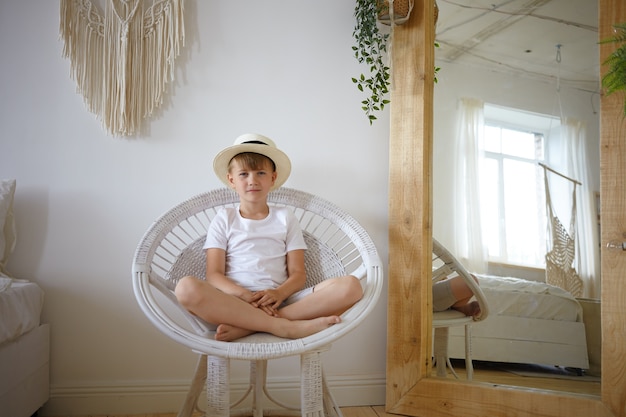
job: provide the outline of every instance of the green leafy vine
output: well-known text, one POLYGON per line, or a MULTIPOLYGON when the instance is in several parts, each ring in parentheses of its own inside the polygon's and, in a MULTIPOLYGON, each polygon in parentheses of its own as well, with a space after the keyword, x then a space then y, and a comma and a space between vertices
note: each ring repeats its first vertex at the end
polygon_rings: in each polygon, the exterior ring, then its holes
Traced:
MULTIPOLYGON (((615 36, 609 39, 601 41, 601 43, 622 43, 604 62, 603 64, 609 66, 609 71, 602 77, 602 86, 604 87, 606 95, 609 95, 619 91, 626 92, 626 23, 613 25, 616 32, 615 36)), ((624 110, 624 114, 626 117, 626 101, 625 99, 624 110)))
POLYGON ((377 18, 380 7, 378 0, 356 0, 355 14, 356 20, 353 36, 356 41, 356 45, 352 47, 356 58, 359 63, 365 63, 369 69, 369 75, 362 74, 357 78, 351 78, 361 92, 368 91, 368 97, 362 101, 362 107, 371 125, 377 118, 374 113, 383 110, 385 105, 391 102, 385 97, 389 94, 390 78, 390 69, 384 62, 389 35, 380 31, 377 25, 377 18))

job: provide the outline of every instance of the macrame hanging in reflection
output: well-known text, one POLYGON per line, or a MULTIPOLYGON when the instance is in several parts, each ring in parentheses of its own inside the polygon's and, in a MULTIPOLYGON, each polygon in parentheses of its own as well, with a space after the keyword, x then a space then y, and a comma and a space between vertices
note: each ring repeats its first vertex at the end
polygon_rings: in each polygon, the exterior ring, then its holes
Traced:
POLYGON ((64 43, 63 55, 71 61, 70 73, 77 84, 77 91, 82 94, 88 110, 97 115, 106 130, 114 136, 131 136, 138 132, 143 119, 152 115, 153 111, 162 104, 166 84, 174 79, 174 62, 184 41, 183 0, 105 0, 104 12, 90 0, 60 0, 60 33, 64 43))
POLYGON ((581 185, 579 182, 559 173, 543 164, 539 164, 544 168, 544 176, 550 240, 550 247, 545 257, 546 261, 546 283, 559 287, 569 292, 576 297, 581 297, 583 294, 583 282, 573 265, 576 253, 576 217, 577 213, 576 194, 577 185, 581 185), (573 182, 571 215, 570 220, 569 230, 566 229, 555 212, 553 207, 548 180, 548 171, 552 172, 573 182))

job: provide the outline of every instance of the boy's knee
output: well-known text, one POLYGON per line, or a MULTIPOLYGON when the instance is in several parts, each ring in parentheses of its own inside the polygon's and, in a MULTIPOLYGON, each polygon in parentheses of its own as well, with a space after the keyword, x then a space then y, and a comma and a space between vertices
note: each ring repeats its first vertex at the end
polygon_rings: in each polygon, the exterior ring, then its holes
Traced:
POLYGON ((183 305, 187 305, 191 303, 193 299, 194 294, 196 294, 195 288, 197 284, 197 278, 190 276, 185 276, 178 281, 174 290, 174 293, 178 301, 183 305))
POLYGON ((363 295, 363 291, 360 280, 354 276, 350 275, 344 278, 349 281, 347 287, 348 289, 348 296, 356 302, 361 299, 363 295))

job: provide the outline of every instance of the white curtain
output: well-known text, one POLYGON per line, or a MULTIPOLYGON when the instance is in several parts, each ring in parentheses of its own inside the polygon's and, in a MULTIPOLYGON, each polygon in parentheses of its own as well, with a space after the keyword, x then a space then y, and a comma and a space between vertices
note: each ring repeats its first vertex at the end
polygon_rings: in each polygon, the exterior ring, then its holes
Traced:
POLYGON ((469 98, 462 98, 460 102, 459 121, 458 119, 455 151, 453 167, 455 177, 454 204, 453 208, 455 237, 453 250, 456 255, 464 260, 463 262, 468 270, 478 273, 487 273, 487 248, 483 243, 481 214, 479 198, 480 194, 479 181, 483 155, 484 125, 484 104, 481 100, 469 98))
POLYGON ((576 221, 577 241, 575 268, 583 281, 583 296, 589 298, 599 298, 601 290, 598 227, 595 206, 595 195, 591 187, 591 178, 586 158, 586 128, 583 122, 572 118, 564 118, 561 125, 562 131, 561 138, 563 146, 563 154, 567 156, 567 170, 570 176, 579 180, 582 184, 577 194, 577 217, 576 221))

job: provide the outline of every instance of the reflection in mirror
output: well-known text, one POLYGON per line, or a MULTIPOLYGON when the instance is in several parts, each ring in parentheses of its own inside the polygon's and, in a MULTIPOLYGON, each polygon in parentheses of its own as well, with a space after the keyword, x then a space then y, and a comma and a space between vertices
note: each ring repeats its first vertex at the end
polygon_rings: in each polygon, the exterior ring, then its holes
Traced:
MULTIPOLYGON (((433 235, 477 274, 490 304, 490 319, 473 326, 474 381, 600 395, 600 280, 598 208, 595 203, 600 187, 599 146, 599 86, 597 2, 586 0, 508 0, 496 5, 486 0, 437 0, 439 15, 436 31, 436 66, 441 68, 435 88, 433 166, 433 235), (573 238, 575 254, 556 249, 560 231, 573 238), (553 253, 546 269, 546 252, 553 253)), ((463 332, 450 331, 449 357, 464 359, 463 332)), ((453 361, 458 371, 462 373, 463 361, 453 361)))

